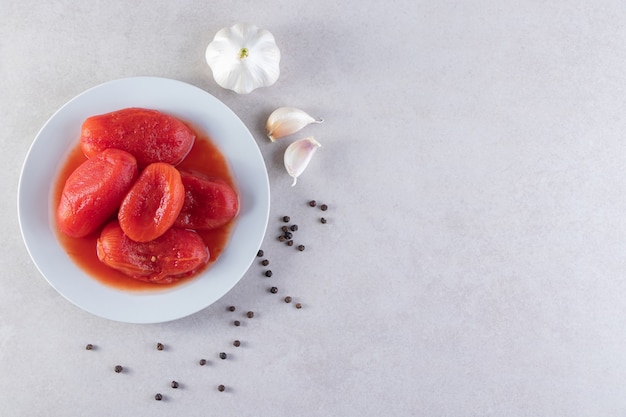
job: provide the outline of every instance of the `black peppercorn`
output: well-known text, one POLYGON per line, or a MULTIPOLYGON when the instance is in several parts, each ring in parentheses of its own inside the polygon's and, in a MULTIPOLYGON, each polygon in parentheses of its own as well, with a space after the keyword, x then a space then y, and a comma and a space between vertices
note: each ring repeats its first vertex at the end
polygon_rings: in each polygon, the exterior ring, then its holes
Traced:
POLYGON ((164 346, 163 344, 159 342, 156 346, 157 350, 161 350, 160 351, 164 350, 164 346))
POLYGON ((91 350, 95 347, 91 344, 87 344, 85 348, 87 350, 91 350))
POLYGON ((326 211, 328 208, 329 207, 325 204, 322 204, 320 207, 320 208, 322 211, 326 211))
POLYGON ((254 316, 254 312, 252 311, 248 311, 246 314, 247 317, 249 318, 253 318, 254 316))
POLYGON ((293 240, 289 240, 286 242, 287 246, 293 246, 294 242, 293 240))
POLYGON ((302 304, 300 303, 296 303, 295 306, 297 309, 301 309, 302 308, 302 304))
POLYGON ((291 303, 292 299, 292 297, 290 296, 286 296, 284 299, 285 303, 291 303))
POLYGON ((283 216, 282 220, 286 223, 288 223, 290 221, 290 217, 288 216, 283 216))
POLYGON ((283 232, 287 232, 289 229, 289 227, 287 226, 282 226, 281 229, 283 232))
POLYGON ((283 235, 282 235, 278 237, 278 240, 281 242, 283 242, 287 240, 285 236, 283 235))
POLYGON ((179 383, 178 382, 174 380, 174 381, 171 382, 171 388, 177 389, 179 387, 179 383))
POLYGON ((232 323, 236 326, 240 326, 240 321, 236 320, 232 323))
POLYGON ((257 257, 262 257, 264 256, 264 252, 263 250, 259 250, 257 253, 257 257))
POLYGON ((276 287, 271 287, 270 290, 271 293, 276 294, 278 292, 278 288, 276 287))
POLYGON ((158 393, 155 396, 155 400, 160 401, 161 401, 163 397, 162 394, 158 393))
POLYGON ((316 202, 315 200, 311 200, 310 202, 309 200, 309 204, 311 207, 315 207, 317 203, 316 202))
POLYGON ((224 352, 220 352, 219 355, 220 359, 224 360, 227 359, 227 354, 224 352))
POLYGON ((236 308, 235 306, 229 306, 228 309, 228 311, 233 312, 237 309, 236 308))
POLYGON ((270 265, 269 264, 269 260, 265 259, 260 263, 264 266, 270 265))
POLYGON ((200 359, 199 361, 199 365, 203 366, 206 365, 207 362, 206 359, 200 359))
POLYGON ((115 372, 117 373, 121 373, 123 371, 123 367, 120 365, 116 365, 114 369, 115 372))
POLYGON ((304 251, 305 250, 305 246, 301 244, 302 245, 298 245, 297 249, 300 251, 304 251))
POLYGON ((295 224, 291 226, 290 229, 292 231, 296 231, 298 230, 298 226, 299 225, 295 224))
POLYGON ((220 384, 218 387, 218 391, 222 392, 225 391, 225 386, 220 384))
POLYGON ((241 344, 242 343, 238 340, 235 340, 233 343, 233 344, 235 347, 239 347, 241 344))
POLYGON ((326 224, 327 222, 326 218, 322 217, 321 219, 320 217, 320 221, 322 224, 326 224))
POLYGON ((293 236, 294 235, 290 232, 285 232, 284 236, 285 236, 286 239, 291 239, 293 236))
POLYGON ((266 278, 267 277, 271 277, 273 273, 272 272, 271 270, 267 270, 265 273, 266 278))

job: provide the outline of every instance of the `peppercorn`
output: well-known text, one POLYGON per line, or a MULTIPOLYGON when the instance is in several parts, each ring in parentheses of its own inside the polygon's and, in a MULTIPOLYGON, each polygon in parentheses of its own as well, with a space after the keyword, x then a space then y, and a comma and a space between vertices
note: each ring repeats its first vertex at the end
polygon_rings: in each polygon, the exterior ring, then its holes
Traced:
POLYGON ((233 312, 236 310, 236 307, 231 305, 231 306, 228 307, 228 311, 233 312))
POLYGON ((240 321, 236 320, 232 323, 236 326, 240 326, 240 321))
POLYGON ((278 240, 281 242, 283 242, 287 240, 285 236, 283 235, 282 235, 278 237, 278 240))
POLYGON ((293 240, 289 240, 286 242, 287 246, 293 246, 294 242, 293 240))
POLYGON ((302 304, 300 303, 296 303, 295 306, 297 309, 301 309, 302 308, 302 304))
POLYGON ((246 314, 247 317, 249 318, 253 318, 254 316, 254 312, 252 311, 248 311, 246 314))
POLYGON ((225 386, 220 384, 218 387, 218 391, 222 392, 225 391, 225 386))
POLYGON ((282 220, 286 223, 288 223, 290 221, 290 217, 288 216, 283 216, 282 220))
POLYGON ((85 348, 87 350, 91 350, 95 347, 91 344, 87 344, 85 348))
POLYGON ((271 270, 267 270, 265 273, 266 278, 267 277, 271 277, 273 273, 272 272, 271 270))
POLYGON ((278 288, 276 287, 271 287, 270 290, 271 293, 276 294, 278 292, 278 288))
POLYGON ((292 299, 292 297, 290 296, 286 296, 284 299, 285 303, 291 303, 292 299))
POLYGON ((300 251, 304 251, 305 250, 305 246, 301 244, 302 245, 298 245, 297 249, 300 251))
POLYGON ((295 224, 291 226, 290 229, 292 231, 296 231, 298 230, 298 226, 299 225, 295 224))
POLYGON ((114 369, 115 372, 117 373, 121 373, 123 371, 123 367, 120 365, 116 365, 114 369))
POLYGON ((260 249, 259 251, 258 249, 257 256, 258 257, 263 257, 264 255, 264 251, 260 249))
POLYGON ((289 229, 289 227, 287 226, 282 226, 281 229, 283 232, 287 232, 289 229))
POLYGON ((199 362, 200 365, 202 366, 206 365, 207 362, 206 359, 200 359, 199 362))
POLYGON ((224 360, 227 359, 227 354, 224 352, 220 352, 219 355, 220 359, 224 360))
POLYGON ((260 263, 264 266, 270 265, 269 264, 269 260, 265 259, 260 263))
POLYGON ((322 224, 326 224, 327 222, 326 218, 322 217, 321 219, 320 217, 320 221, 322 224))
POLYGON ((235 340, 233 343, 233 344, 235 347, 239 347, 241 344, 242 343, 238 340, 235 340))
POLYGON ((285 236, 286 239, 291 239, 293 236, 294 235, 290 232, 285 232, 284 236, 285 236))
POLYGON ((310 202, 309 200, 309 204, 311 207, 315 207, 317 203, 316 202, 315 200, 311 200, 310 202))
POLYGON ((158 393, 155 396, 155 400, 160 401, 161 401, 163 397, 162 394, 158 393))
POLYGON ((160 351, 164 350, 164 346, 163 344, 159 342, 156 346, 157 350, 161 350, 160 351))
POLYGON ((328 208, 329 207, 325 204, 322 204, 320 207, 320 208, 322 211, 326 211, 328 208))
POLYGON ((178 382, 174 380, 174 381, 171 382, 171 388, 177 389, 179 387, 179 383, 178 382))

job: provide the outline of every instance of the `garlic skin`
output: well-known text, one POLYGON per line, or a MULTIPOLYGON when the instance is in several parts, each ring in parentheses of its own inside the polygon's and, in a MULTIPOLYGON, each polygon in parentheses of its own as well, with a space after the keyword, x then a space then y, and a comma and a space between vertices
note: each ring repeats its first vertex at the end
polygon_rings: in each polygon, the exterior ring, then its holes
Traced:
POLYGON ((314 123, 323 123, 323 119, 315 119, 307 113, 297 108, 291 107, 280 107, 273 111, 268 118, 266 125, 266 133, 269 139, 273 142, 282 137, 290 135, 299 131, 308 125, 314 123))
POLYGON ((280 51, 276 44, 274 36, 268 31, 248 23, 238 23, 228 28, 224 28, 218 31, 213 40, 207 47, 205 54, 206 61, 212 71, 214 79, 221 87, 232 90, 239 94, 245 94, 249 93, 257 88, 271 86, 278 80, 280 73, 279 65, 281 57, 280 51))
POLYGON ((300 139, 290 144, 285 151, 284 156, 284 164, 288 173, 293 179, 292 187, 296 185, 297 179, 305 170, 314 154, 321 145, 315 138, 311 137, 300 139))

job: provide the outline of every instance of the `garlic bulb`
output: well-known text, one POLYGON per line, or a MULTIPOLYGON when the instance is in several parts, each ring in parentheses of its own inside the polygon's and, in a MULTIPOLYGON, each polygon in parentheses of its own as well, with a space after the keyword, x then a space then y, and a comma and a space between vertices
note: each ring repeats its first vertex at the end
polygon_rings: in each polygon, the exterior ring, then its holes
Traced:
POLYGON ((290 144, 285 151, 284 156, 284 164, 288 173, 293 179, 292 187, 296 185, 298 177, 301 175, 308 165, 312 157, 316 151, 322 145, 312 137, 308 137, 296 141, 290 144))
POLYGON ((275 42, 274 36, 268 31, 257 27, 256 25, 244 23, 238 23, 229 28, 224 28, 217 32, 213 40, 208 46, 206 50, 205 58, 213 73, 214 79, 221 87, 232 90, 240 94, 247 94, 257 88, 274 85, 280 75, 279 64, 281 56, 280 51, 275 42))
POLYGON ((293 107, 280 107, 272 112, 269 117, 266 124, 266 131, 267 135, 272 142, 280 138, 297 132, 306 126, 312 123, 322 123, 324 119, 315 119, 304 111, 293 107))

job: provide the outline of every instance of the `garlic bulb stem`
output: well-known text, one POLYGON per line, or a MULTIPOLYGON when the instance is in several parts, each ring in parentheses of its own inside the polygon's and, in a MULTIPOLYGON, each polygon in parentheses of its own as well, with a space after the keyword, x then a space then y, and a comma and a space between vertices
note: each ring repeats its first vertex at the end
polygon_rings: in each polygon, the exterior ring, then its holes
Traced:
POLYGON ((307 113, 297 108, 291 107, 280 107, 272 112, 268 118, 266 125, 266 132, 269 139, 273 142, 282 137, 290 135, 297 132, 312 123, 322 123, 324 119, 315 119, 307 113))
POLYGON ((320 143, 312 137, 308 137, 296 141, 290 144, 285 151, 284 156, 284 164, 288 173, 293 179, 292 187, 296 185, 298 177, 303 173, 317 149, 321 147, 320 143))

